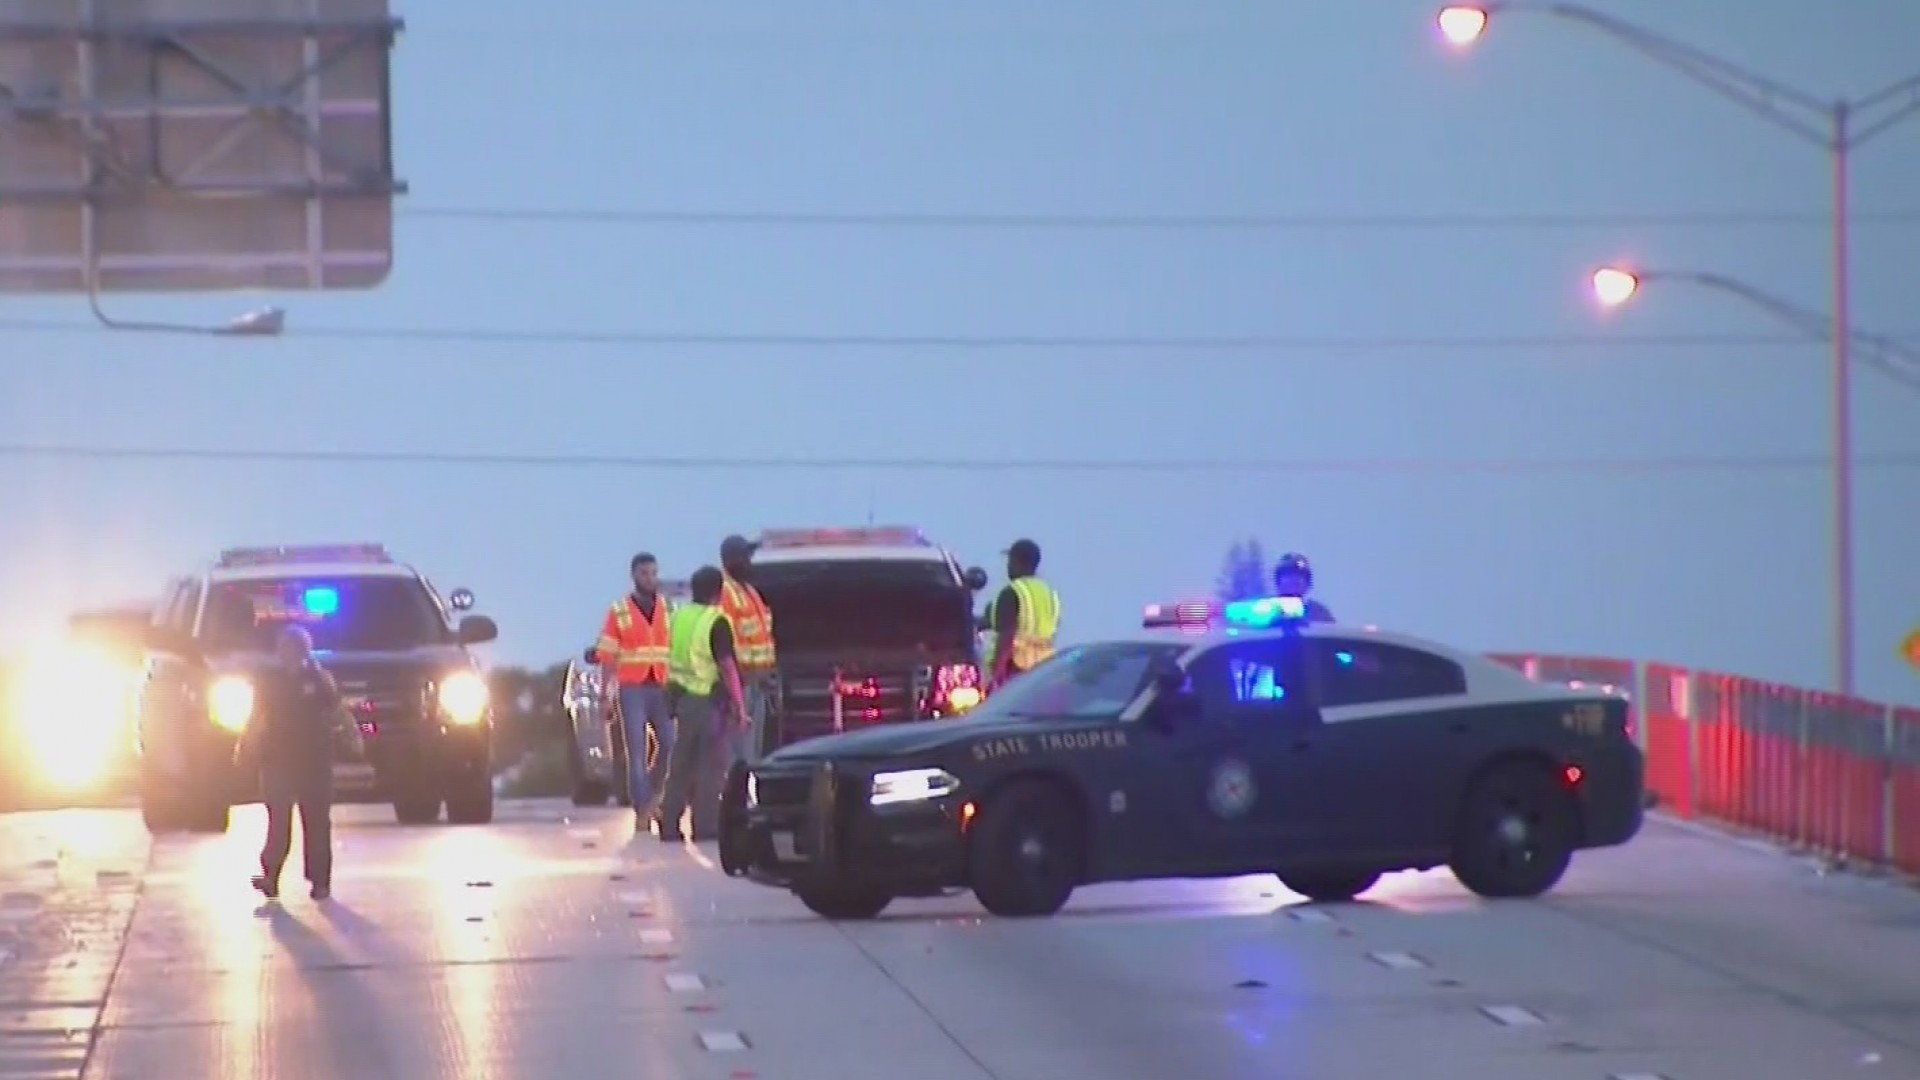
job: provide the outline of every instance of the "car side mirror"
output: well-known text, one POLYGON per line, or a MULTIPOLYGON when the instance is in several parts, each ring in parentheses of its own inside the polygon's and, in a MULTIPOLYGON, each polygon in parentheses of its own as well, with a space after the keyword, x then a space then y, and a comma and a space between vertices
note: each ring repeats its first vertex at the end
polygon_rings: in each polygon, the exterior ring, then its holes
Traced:
POLYGON ((599 650, 595 647, 590 646, 583 651, 581 655, 583 662, 589 665, 597 665, 600 663, 599 650))
POLYGON ((476 600, 474 593, 469 589, 462 587, 453 590, 448 599, 449 605, 453 610, 462 612, 470 610, 475 606, 476 600))
POLYGON ((498 627, 494 620, 485 616, 467 616, 460 621, 456 633, 459 643, 463 645, 479 645, 496 640, 498 636, 498 627))
POLYGON ((984 569, 976 566, 968 569, 964 575, 964 582, 970 590, 977 592, 986 588, 989 583, 989 577, 984 569))
POLYGON ((1155 723, 1164 730, 1171 730, 1197 713, 1197 702, 1190 690, 1188 674, 1176 661, 1164 658, 1155 663, 1149 675, 1156 694, 1149 714, 1155 723))

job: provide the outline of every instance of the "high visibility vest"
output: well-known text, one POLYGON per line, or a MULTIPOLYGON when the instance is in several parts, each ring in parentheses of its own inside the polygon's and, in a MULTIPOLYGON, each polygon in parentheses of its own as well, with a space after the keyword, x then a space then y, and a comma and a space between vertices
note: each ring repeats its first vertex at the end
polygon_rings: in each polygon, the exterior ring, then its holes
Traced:
POLYGON ((638 685, 653 681, 664 685, 667 680, 670 644, 669 625, 671 606, 664 596, 656 595, 653 618, 648 620, 630 595, 612 604, 596 647, 602 664, 614 664, 620 685, 638 685))
POLYGON ((721 607, 731 622, 739 666, 747 672, 771 670, 777 664, 773 632, 773 614, 760 593, 753 585, 728 577, 724 580, 721 607))
MULTIPOLYGON (((1054 654, 1062 607, 1058 592, 1036 577, 1022 577, 1008 583, 1018 600, 1018 619, 1012 647, 1012 660, 1015 667, 1022 671, 1030 670, 1054 654)), ((997 596, 988 613, 989 625, 997 627, 997 596)), ((997 666, 999 644, 997 633, 994 638, 995 655, 990 662, 990 667, 997 666)))
POLYGON ((668 663, 669 681, 689 693, 704 696, 711 695, 718 680, 719 673, 718 664, 713 654, 711 641, 714 624, 729 617, 715 605, 685 604, 674 609, 670 621, 671 642, 668 663))

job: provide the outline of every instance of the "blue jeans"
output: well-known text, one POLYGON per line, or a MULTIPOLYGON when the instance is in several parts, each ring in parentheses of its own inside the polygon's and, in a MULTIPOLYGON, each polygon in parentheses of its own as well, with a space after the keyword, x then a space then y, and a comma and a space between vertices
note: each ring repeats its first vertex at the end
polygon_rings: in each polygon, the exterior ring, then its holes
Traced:
POLYGON ((630 795, 634 810, 643 814, 650 812, 660 793, 665 775, 672 759, 676 738, 676 725, 669 709, 665 687, 656 685, 622 685, 619 690, 621 720, 625 734, 630 795), (651 769, 647 765, 647 730, 650 725, 657 745, 657 756, 651 769))

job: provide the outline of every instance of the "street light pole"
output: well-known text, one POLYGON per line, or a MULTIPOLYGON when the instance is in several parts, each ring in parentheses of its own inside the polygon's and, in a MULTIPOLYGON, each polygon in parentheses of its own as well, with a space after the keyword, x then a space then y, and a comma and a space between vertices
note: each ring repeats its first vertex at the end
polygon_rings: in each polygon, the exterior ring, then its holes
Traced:
POLYGON ((1827 101, 1617 17, 1577 4, 1509 0, 1477 5, 1453 5, 1441 10, 1437 22, 1442 35, 1462 48, 1480 40, 1496 15, 1514 13, 1549 15, 1584 26, 1682 74, 1785 129, 1824 147, 1832 165, 1832 215, 1831 268, 1833 299, 1831 401, 1834 652, 1834 685, 1848 697, 1855 692, 1855 629, 1853 470, 1851 258, 1850 243, 1850 174, 1852 151, 1920 111, 1920 74, 1856 100, 1827 101))

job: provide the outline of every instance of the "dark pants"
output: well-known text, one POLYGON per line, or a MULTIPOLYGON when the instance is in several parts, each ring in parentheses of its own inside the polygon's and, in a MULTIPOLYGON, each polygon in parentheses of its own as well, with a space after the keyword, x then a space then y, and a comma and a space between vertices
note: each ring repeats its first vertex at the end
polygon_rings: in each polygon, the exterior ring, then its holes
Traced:
POLYGON ((297 808, 300 815, 305 876, 312 885, 324 888, 330 887, 332 864, 331 823, 331 799, 323 796, 302 798, 297 801, 274 799, 266 800, 267 824, 261 856, 261 868, 268 884, 276 887, 291 847, 294 812, 297 808))

